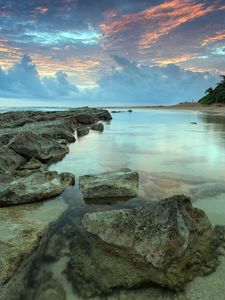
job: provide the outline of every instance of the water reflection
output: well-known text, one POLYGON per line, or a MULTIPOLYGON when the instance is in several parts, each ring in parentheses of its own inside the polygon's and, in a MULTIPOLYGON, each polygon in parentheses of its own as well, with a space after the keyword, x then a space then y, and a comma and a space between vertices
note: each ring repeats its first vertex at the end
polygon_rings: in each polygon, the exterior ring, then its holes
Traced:
MULTIPOLYGON (((68 189, 62 196, 70 208, 47 245, 41 259, 37 263, 30 275, 30 293, 28 299, 40 300, 45 290, 57 291, 57 295, 53 293, 54 299, 66 300, 82 299, 77 292, 73 290, 71 283, 68 279, 67 267, 70 256, 71 240, 78 234, 77 230, 81 227, 83 215, 87 212, 101 211, 113 209, 137 207, 148 201, 154 201, 177 194, 185 194, 191 197, 195 206, 205 210, 213 224, 225 224, 225 183, 224 164, 225 160, 224 149, 225 123, 222 117, 206 115, 196 112, 136 110, 131 114, 115 114, 112 122, 105 125, 105 130, 102 135, 91 131, 89 135, 79 139, 76 143, 71 146, 69 155, 62 161, 50 167, 55 170, 73 172, 76 176, 77 180, 75 188, 68 189), (126 167, 139 171, 140 181, 139 197, 111 204, 93 203, 88 203, 84 201, 78 187, 78 176, 86 174, 94 174, 115 169, 126 167)), ((182 299, 182 293, 178 295, 171 292, 165 291, 165 299, 182 299)), ((151 288, 150 295, 157 295, 153 299, 157 299, 162 296, 162 292, 151 288)), ((136 295, 136 291, 126 293, 122 299, 130 299, 136 295)), ((120 299, 120 294, 115 293, 110 299, 120 299)))

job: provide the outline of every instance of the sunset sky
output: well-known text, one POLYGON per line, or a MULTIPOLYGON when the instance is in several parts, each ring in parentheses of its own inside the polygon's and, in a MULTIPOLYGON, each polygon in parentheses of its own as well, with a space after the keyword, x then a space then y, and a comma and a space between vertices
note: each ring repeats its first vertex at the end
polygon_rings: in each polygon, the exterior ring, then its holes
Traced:
POLYGON ((87 104, 103 103, 108 104, 156 104, 175 103, 179 101, 197 100, 204 92, 207 87, 215 85, 219 80, 219 75, 225 73, 225 0, 208 1, 182 0, 157 1, 115 0, 51 0, 47 1, 29 0, 9 0, 0 2, 0 97, 7 98, 36 99, 48 99, 48 101, 62 99, 67 103, 78 104, 82 103, 87 104))

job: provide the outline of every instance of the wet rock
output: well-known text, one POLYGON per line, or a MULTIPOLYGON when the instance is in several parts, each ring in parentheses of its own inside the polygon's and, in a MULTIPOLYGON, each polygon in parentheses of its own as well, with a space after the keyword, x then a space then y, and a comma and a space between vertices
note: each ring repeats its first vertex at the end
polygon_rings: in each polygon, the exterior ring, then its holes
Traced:
POLYGON ((2 133, 0 136, 0 146, 3 146, 8 144, 10 140, 14 137, 14 134, 12 133, 2 133))
POLYGON ((63 245, 65 244, 65 240, 64 237, 60 236, 61 235, 54 234, 49 240, 47 244, 47 246, 44 253, 43 259, 46 261, 54 262, 60 259, 63 255, 63 249, 64 251, 63 245))
POLYGON ((11 149, 5 146, 1 147, 0 148, 0 173, 11 173, 17 169, 22 165, 26 163, 26 161, 24 158, 17 154, 11 149))
POLYGON ((43 202, 7 207, 0 209, 0 282, 0 300, 16 300, 26 298, 21 296, 23 293, 27 296, 28 289, 29 273, 33 268, 35 259, 40 255, 41 251, 47 240, 49 235, 51 235, 58 223, 60 221, 68 207, 66 203, 59 197, 55 199, 43 202))
POLYGON ((9 145, 10 148, 20 155, 26 158, 26 159, 35 158, 45 163, 50 162, 56 161, 61 159, 69 152, 69 148, 66 146, 53 141, 42 137, 32 132, 23 132, 16 135, 9 145))
POLYGON ((33 300, 66 300, 66 295, 65 291, 63 287, 57 280, 53 279, 46 282, 43 282, 37 289, 34 296, 33 300))
POLYGON ((126 111, 122 111, 114 110, 110 112, 114 114, 117 113, 122 113, 126 111))
POLYGON ((61 127, 46 127, 39 130, 38 129, 38 134, 39 134, 43 137, 48 139, 59 140, 64 140, 68 142, 69 143, 74 143, 76 140, 72 132, 71 132, 65 128, 61 127))
POLYGON ((85 199, 97 199, 112 198, 117 199, 129 197, 136 197, 139 183, 139 177, 137 172, 132 171, 129 169, 121 169, 117 171, 105 172, 98 175, 90 175, 80 176, 79 180, 81 192, 83 193, 85 199))
POLYGON ((111 293, 114 289, 123 288, 129 289, 154 284, 174 290, 179 290, 183 288, 185 283, 200 275, 207 274, 215 270, 218 264, 218 256, 217 249, 220 243, 207 217, 203 211, 193 208, 190 199, 181 195, 150 203, 137 209, 126 209, 86 214, 83 220, 84 228, 80 229, 73 239, 70 246, 72 256, 68 266, 69 277, 75 287, 85 296, 111 293))
POLYGON ((97 123, 93 125, 92 125, 91 129, 96 131, 100 131, 100 132, 104 131, 104 125, 100 122, 98 123, 97 123))
POLYGON ((79 126, 77 129, 77 136, 80 137, 87 135, 89 133, 89 129, 87 127, 83 126, 79 126))
POLYGON ((130 113, 134 111, 131 109, 128 110, 129 114, 130 113))
POLYGON ((38 201, 54 197, 60 194, 70 185, 75 183, 74 175, 69 173, 65 173, 59 174, 56 172, 51 172, 48 171, 44 172, 37 172, 30 175, 26 177, 19 178, 13 177, 4 182, 2 180, 0 187, 0 206, 5 206, 25 203, 29 203, 38 201))
POLYGON ((95 120, 92 114, 90 113, 81 113, 79 114, 78 114, 75 116, 76 120, 79 124, 85 125, 89 125, 93 124, 95 120))

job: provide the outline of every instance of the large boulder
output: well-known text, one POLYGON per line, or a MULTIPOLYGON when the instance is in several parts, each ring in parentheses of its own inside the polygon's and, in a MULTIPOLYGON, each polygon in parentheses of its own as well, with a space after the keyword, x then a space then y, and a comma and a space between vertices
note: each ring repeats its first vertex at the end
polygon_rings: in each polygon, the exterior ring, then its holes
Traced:
POLYGON ((69 152, 69 148, 65 145, 60 144, 52 140, 47 139, 40 136, 32 132, 21 132, 14 137, 8 146, 20 155, 28 159, 35 158, 45 163, 50 162, 56 161, 61 159, 69 152))
POLYGON ((69 173, 63 173, 59 174, 56 172, 45 171, 47 172, 36 172, 28 176, 20 178, 13 177, 9 177, 1 176, 0 195, 0 206, 5 206, 25 203, 29 203, 38 201, 54 197, 62 193, 69 185, 74 185, 75 181, 74 175, 69 173))
POLYGON ((42 255, 46 242, 57 226, 69 206, 59 197, 55 199, 43 202, 0 208, 0 292, 0 300, 11 300, 26 299, 34 299, 28 296, 29 273, 34 269, 34 262, 42 255))
POLYGON ((16 153, 11 149, 5 146, 1 147, 0 148, 0 173, 9 173, 13 172, 17 169, 22 165, 26 163, 26 160, 22 157, 16 153))
POLYGON ((105 172, 98 175, 88 175, 80 176, 79 180, 81 192, 83 193, 85 199, 106 199, 108 198, 113 199, 117 199, 129 197, 134 197, 137 195, 137 191, 139 183, 139 177, 137 172, 132 171, 129 169, 121 169, 117 171, 105 172))
POLYGON ((68 266, 68 272, 74 286, 85 296, 111 293, 113 289, 124 288, 135 288, 155 284, 174 290, 179 290, 183 288, 185 283, 197 276, 212 272, 218 266, 218 254, 217 250, 220 242, 205 213, 199 209, 193 208, 190 199, 181 195, 150 203, 139 208, 107 211, 86 214, 83 220, 83 225, 73 239, 70 245, 72 256, 68 266))

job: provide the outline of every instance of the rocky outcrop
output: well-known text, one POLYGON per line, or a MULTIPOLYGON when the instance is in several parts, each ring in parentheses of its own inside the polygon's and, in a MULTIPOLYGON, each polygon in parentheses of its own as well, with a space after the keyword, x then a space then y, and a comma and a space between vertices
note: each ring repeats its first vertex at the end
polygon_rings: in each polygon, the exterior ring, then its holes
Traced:
MULTIPOLYGON (((27 295, 28 274, 32 269, 35 261, 44 247, 47 239, 54 229, 67 209, 66 203, 60 197, 53 200, 25 205, 6 207, 0 209, 0 271, 0 300, 18 300, 20 296, 24 293, 27 295)), ((22 296, 21 299, 25 299, 22 296)))
POLYGON ((0 173, 12 173, 22 165, 26 163, 26 161, 24 158, 17 154, 11 149, 5 146, 1 147, 0 148, 0 173))
POLYGON ((124 288, 128 289, 154 284, 174 290, 181 290, 185 283, 197 276, 212 272, 218 266, 218 256, 217 249, 220 242, 207 217, 203 211, 193 208, 190 199, 184 196, 175 196, 159 201, 150 203, 137 209, 126 209, 86 214, 83 220, 83 227, 73 239, 70 246, 72 255, 68 268, 69 276, 74 286, 85 296, 110 293, 113 289, 124 288))
POLYGON ((45 163, 56 161, 61 159, 69 152, 69 148, 66 146, 58 143, 52 140, 47 139, 40 136, 32 132, 23 132, 16 135, 10 143, 9 148, 14 150, 18 154, 26 158, 26 159, 35 158, 45 163))
POLYGON ((103 123, 99 122, 100 123, 97 123, 93 125, 92 125, 91 129, 96 131, 100 131, 100 132, 104 131, 104 127, 103 123))
POLYGON ((36 172, 28 176, 20 178, 12 177, 6 177, 1 174, 0 197, 0 207, 5 206, 25 203, 29 203, 38 201, 54 197, 62 193, 69 185, 73 185, 75 182, 74 174, 66 173, 59 174, 56 172, 45 171, 47 172, 36 172))
POLYGON ((105 199, 109 198, 113 199, 117 199, 129 197, 134 197, 137 195, 137 191, 139 183, 139 177, 137 172, 134 172, 129 169, 121 169, 117 171, 105 172, 98 175, 90 175, 80 176, 79 180, 81 192, 83 193, 85 199, 105 199))

